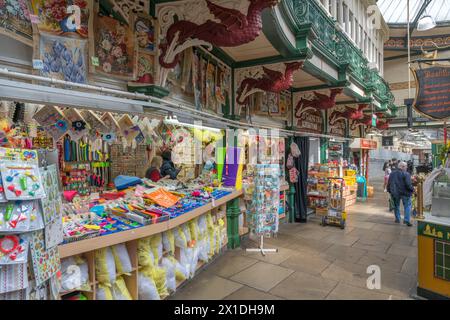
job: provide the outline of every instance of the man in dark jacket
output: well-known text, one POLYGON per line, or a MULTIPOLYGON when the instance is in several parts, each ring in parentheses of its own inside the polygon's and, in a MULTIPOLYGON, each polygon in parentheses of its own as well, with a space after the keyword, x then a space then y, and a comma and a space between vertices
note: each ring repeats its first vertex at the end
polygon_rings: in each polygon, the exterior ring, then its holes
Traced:
POLYGON ((162 177, 169 176, 171 180, 172 179, 176 179, 178 174, 179 173, 181 169, 176 169, 171 159, 171 151, 164 151, 162 155, 163 161, 162 165, 160 169, 160 173, 162 177))
POLYGON ((396 223, 400 223, 401 216, 400 215, 400 201, 404 202, 403 203, 404 211, 404 223, 408 226, 412 226, 410 221, 411 205, 411 197, 414 191, 411 180, 411 176, 407 171, 407 164, 404 162, 400 162, 398 165, 398 169, 394 169, 390 175, 388 180, 387 191, 390 193, 394 203, 395 221, 396 223))

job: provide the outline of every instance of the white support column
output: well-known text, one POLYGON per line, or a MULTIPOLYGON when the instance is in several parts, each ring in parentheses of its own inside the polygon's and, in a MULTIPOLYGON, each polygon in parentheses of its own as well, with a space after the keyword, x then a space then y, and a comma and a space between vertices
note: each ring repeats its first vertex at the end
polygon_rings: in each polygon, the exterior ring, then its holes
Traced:
POLYGON ((343 0, 335 0, 339 2, 338 10, 337 10, 338 12, 337 13, 338 19, 337 19, 341 27, 344 28, 343 19, 343 0))
POLYGON ((332 15, 334 19, 338 20, 337 17, 337 1, 339 0, 329 0, 331 4, 331 15, 332 15))

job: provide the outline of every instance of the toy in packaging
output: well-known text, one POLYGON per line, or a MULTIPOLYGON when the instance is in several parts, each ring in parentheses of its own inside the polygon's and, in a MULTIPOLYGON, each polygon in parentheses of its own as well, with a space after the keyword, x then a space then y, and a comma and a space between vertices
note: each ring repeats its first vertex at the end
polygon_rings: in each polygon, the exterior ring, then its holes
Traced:
POLYGON ((26 263, 28 255, 27 253, 28 247, 28 242, 25 237, 18 235, 0 235, 0 265, 15 264, 26 263))
POLYGON ((45 197, 45 192, 43 187, 40 173, 37 165, 32 163, 22 162, 4 161, 1 166, 1 172, 5 195, 8 200, 26 200, 39 199, 45 197))
POLYGON ((0 232, 24 232, 29 230, 30 224, 30 218, 31 214, 29 206, 23 204, 19 201, 11 201, 9 202, 0 204, 0 232))

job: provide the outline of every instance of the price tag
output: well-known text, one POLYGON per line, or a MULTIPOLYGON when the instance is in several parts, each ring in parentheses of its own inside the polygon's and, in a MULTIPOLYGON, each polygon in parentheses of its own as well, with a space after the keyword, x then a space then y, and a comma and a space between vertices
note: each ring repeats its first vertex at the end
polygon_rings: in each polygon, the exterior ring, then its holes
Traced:
POLYGON ((212 207, 215 207, 216 206, 215 201, 215 200, 213 197, 211 203, 212 203, 212 207))
POLYGON ((43 61, 39 59, 33 59, 32 64, 33 62, 33 69, 42 70, 44 66, 43 61))
POLYGON ((97 57, 92 56, 91 59, 91 61, 92 65, 97 66, 99 66, 99 58, 97 57))
POLYGON ((29 16, 30 18, 31 23, 35 24, 39 24, 40 22, 39 16, 30 14, 29 16))

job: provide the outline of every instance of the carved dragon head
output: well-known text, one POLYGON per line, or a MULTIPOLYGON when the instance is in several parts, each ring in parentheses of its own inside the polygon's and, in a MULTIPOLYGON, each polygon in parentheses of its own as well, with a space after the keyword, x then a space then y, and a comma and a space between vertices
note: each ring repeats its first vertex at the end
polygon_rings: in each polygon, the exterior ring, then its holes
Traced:
POLYGON ((295 62, 285 63, 286 71, 295 71, 301 68, 303 64, 303 62, 301 61, 297 61, 295 62))
POLYGON ((333 98, 337 96, 337 95, 342 93, 343 92, 343 88, 333 88, 335 89, 331 89, 330 92, 330 98, 333 98))

